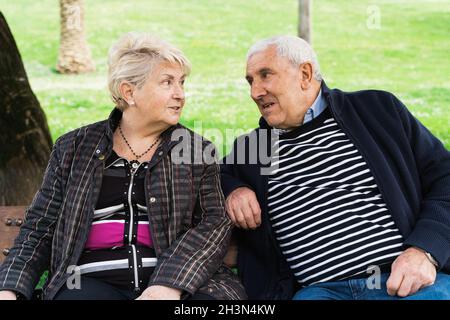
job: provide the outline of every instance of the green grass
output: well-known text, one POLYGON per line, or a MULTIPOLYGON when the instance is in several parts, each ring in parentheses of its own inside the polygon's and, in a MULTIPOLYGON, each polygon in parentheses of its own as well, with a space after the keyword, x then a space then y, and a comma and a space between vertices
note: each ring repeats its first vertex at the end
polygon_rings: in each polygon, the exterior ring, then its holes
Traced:
MULTIPOLYGON (((199 128, 200 121, 205 136, 215 141, 223 152, 228 151, 234 135, 230 129, 249 130, 257 125, 259 114, 249 95, 248 87, 243 78, 245 67, 245 55, 249 46, 258 39, 276 34, 296 34, 297 14, 297 0, 260 1, 254 0, 183 0, 85 1, 85 22, 88 38, 98 70, 88 75, 72 76, 59 75, 54 71, 58 53, 59 33, 59 6, 57 0, 18 0, 14 1, 0 0, 0 7, 8 22, 21 52, 32 87, 47 115, 53 139, 74 128, 106 118, 112 107, 106 88, 106 57, 109 46, 124 32, 137 30, 153 32, 179 46, 193 62, 193 71, 186 85, 187 103, 181 122, 192 128, 199 128), (217 138, 217 129, 224 134, 229 129, 228 139, 217 138)), ((396 94, 421 121, 450 149, 450 65, 448 57, 450 50, 450 2, 445 0, 438 1, 410 0, 322 0, 313 2, 313 44, 317 52, 324 77, 330 87, 338 87, 344 90, 354 90, 371 88, 387 90, 396 94), (377 6, 381 13, 380 29, 368 29, 366 25, 368 18, 367 8, 371 5, 377 6)))

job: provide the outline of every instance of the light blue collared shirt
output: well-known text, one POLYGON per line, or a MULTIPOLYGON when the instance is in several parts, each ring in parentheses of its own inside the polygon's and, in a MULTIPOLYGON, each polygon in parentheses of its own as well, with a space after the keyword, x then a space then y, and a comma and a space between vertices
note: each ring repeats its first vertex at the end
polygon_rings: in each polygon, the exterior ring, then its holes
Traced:
POLYGON ((325 98, 323 97, 321 89, 320 90, 318 94, 318 95, 310 108, 306 112, 304 117, 303 124, 305 124, 309 122, 320 115, 326 108, 327 106, 325 98))
MULTIPOLYGON (((321 89, 320 90, 315 100, 311 106, 307 111, 305 114, 304 119, 302 124, 299 125, 305 124, 311 121, 315 118, 317 117, 326 109, 327 105, 325 98, 323 97, 321 89)), ((279 135, 288 132, 293 130, 289 130, 283 129, 279 129, 273 128, 274 132, 279 135)))

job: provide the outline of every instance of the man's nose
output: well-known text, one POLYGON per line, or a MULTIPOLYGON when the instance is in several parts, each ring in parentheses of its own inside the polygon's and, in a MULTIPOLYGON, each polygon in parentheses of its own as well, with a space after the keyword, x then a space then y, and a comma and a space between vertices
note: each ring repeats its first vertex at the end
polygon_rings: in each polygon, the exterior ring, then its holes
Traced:
POLYGON ((254 81, 251 86, 251 97, 255 100, 257 100, 267 94, 267 92, 263 86, 259 83, 255 81, 254 81))

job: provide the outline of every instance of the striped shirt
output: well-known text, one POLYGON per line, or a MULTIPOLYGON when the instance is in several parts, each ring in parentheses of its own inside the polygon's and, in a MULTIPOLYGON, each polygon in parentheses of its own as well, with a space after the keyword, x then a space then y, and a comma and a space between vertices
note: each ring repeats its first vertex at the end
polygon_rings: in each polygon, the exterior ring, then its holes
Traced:
POLYGON ((374 265, 382 266, 390 264, 402 251, 402 238, 382 198, 371 171, 359 152, 338 125, 327 107, 318 117, 294 130, 280 135, 271 165, 272 171, 269 180, 268 205, 270 220, 281 249, 298 282, 303 285, 309 285, 319 282, 336 281, 360 275, 364 276, 369 266, 374 265))
POLYGON ((125 159, 120 157, 113 151, 111 156, 106 161, 100 193, 94 213, 93 220, 85 248, 79 261, 80 272, 89 276, 101 279, 120 288, 131 289, 138 291, 145 289, 148 284, 149 278, 157 261, 151 237, 144 188, 145 172, 149 163, 144 162, 133 168, 132 164, 125 159))

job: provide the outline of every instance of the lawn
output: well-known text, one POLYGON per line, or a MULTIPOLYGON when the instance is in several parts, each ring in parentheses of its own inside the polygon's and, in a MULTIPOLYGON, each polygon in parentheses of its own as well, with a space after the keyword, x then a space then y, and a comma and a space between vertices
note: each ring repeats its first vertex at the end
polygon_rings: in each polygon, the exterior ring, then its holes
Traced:
MULTIPOLYGON (((47 116, 53 139, 74 128, 106 118, 112 107, 106 87, 106 59, 108 48, 122 33, 133 30, 150 31, 174 43, 184 51, 193 63, 193 71, 186 84, 187 101, 181 122, 215 141, 223 153, 228 150, 235 135, 249 130, 257 125, 259 114, 249 95, 249 90, 244 78, 246 51, 252 43, 261 38, 277 34, 296 34, 297 16, 297 0, 258 1, 224 0, 161 0, 105 1, 85 0, 85 21, 87 36, 98 70, 90 74, 75 76, 60 75, 55 72, 59 39, 59 6, 57 0, 0 0, 0 8, 7 20, 18 45, 32 86, 47 116)), ((330 87, 338 87, 347 91, 372 88, 387 90, 396 94, 425 125, 450 148, 450 1, 398 0, 322 0, 313 2, 313 44, 317 52, 325 80, 330 87), (379 28, 369 28, 366 22, 372 18, 373 9, 380 13, 379 28)))

